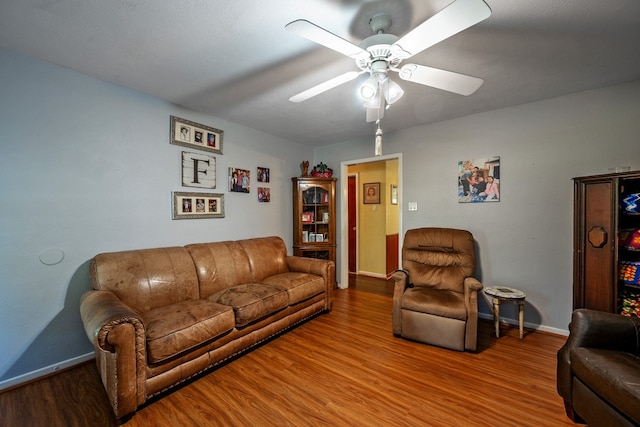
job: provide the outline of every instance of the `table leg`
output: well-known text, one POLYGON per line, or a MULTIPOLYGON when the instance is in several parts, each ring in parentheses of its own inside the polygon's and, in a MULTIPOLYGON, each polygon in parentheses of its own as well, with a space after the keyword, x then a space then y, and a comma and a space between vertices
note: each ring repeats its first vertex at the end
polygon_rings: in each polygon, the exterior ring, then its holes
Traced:
POLYGON ((500 312, 499 305, 499 299, 495 297, 492 298, 493 308, 494 323, 495 329, 496 337, 499 338, 499 310, 500 312))
POLYGON ((524 313, 524 301, 518 301, 518 306, 519 326, 519 331, 520 339, 523 339, 523 333, 524 313))

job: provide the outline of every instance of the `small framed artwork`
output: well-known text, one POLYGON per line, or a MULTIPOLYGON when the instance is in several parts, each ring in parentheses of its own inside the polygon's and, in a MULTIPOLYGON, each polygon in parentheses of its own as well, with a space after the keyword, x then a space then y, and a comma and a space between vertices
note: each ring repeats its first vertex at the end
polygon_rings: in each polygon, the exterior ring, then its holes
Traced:
POLYGON ((173 214, 172 219, 189 219, 212 218, 224 218, 224 194, 181 192, 173 192, 173 214))
POLYGON ((463 160, 458 162, 458 199, 459 203, 496 202, 500 202, 500 157, 496 156, 492 157, 469 160, 463 160))
POLYGON ((397 205, 398 203, 398 186, 394 184, 391 184, 390 199, 390 203, 393 205, 397 205))
POLYGON ((216 188, 216 161, 215 157, 204 154, 188 152, 182 151, 182 186, 205 188, 212 189, 216 188))
POLYGON ((260 182, 269 183, 270 181, 270 170, 269 168, 261 167, 257 167, 257 181, 260 182))
POLYGON ((380 204, 380 182, 373 183, 363 183, 363 204, 380 204))
POLYGON ((258 187, 258 201, 261 202, 270 202, 270 188, 266 187, 258 187))
POLYGON ((250 193, 250 171, 245 169, 236 168, 230 167, 229 170, 229 192, 250 193))
POLYGON ((177 117, 171 115, 170 140, 171 144, 194 148, 212 152, 222 155, 223 153, 222 149, 224 132, 221 130, 177 117))

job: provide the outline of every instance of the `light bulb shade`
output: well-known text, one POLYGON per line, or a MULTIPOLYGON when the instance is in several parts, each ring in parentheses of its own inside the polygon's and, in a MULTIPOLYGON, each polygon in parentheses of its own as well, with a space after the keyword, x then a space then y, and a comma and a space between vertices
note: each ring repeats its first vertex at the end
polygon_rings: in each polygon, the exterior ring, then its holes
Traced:
POLYGON ((364 101, 364 106, 367 108, 380 108, 381 104, 381 100, 384 99, 379 95, 381 94, 377 94, 377 95, 370 99, 364 101))
POLYGON ((367 101, 371 100, 375 98, 378 92, 379 81, 377 76, 371 75, 363 84, 360 88, 360 94, 363 100, 367 101))
POLYGON ((389 106, 394 103, 402 97, 404 93, 403 89, 397 83, 393 81, 389 78, 386 78, 382 86, 384 96, 386 101, 389 106))

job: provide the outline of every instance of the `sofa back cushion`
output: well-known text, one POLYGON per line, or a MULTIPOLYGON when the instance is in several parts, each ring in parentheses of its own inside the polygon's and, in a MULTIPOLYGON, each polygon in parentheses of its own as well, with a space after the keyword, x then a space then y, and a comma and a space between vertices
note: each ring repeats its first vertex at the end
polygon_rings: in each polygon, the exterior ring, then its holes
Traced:
POLYGON ((213 294, 227 288, 241 284, 251 283, 251 275, 249 259, 243 247, 236 241, 190 244, 185 247, 190 254, 193 261, 200 284, 200 292, 201 298, 207 298, 213 294))
POLYGON ((280 237, 272 236, 273 237, 254 238, 250 239, 240 240, 238 242, 244 249, 249 261, 251 270, 251 278, 254 283, 259 283, 272 276, 287 272, 288 270, 286 262, 287 250, 284 242, 280 237))
POLYGON ((199 298, 198 278, 191 258, 187 250, 182 247, 168 247, 164 248, 134 250, 99 254, 92 259, 90 271, 93 288, 97 290, 107 290, 112 292, 133 309, 140 313, 144 313, 152 309, 187 300, 199 298))
POLYGON ((185 246, 193 259, 200 284, 200 294, 202 298, 206 298, 224 289, 239 285, 253 283, 260 283, 265 279, 274 275, 287 272, 286 258, 287 254, 284 242, 280 237, 264 237, 233 241, 192 244, 185 246))

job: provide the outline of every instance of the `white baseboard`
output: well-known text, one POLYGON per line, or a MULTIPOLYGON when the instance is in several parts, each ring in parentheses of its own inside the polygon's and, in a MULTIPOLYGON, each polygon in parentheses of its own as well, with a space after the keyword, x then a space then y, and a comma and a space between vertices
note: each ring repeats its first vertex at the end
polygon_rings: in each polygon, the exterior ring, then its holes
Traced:
POLYGON ((95 353, 93 352, 70 359, 20 375, 0 382, 0 391, 28 382, 32 381, 63 369, 69 368, 91 360, 95 358, 95 353))
MULTIPOLYGON (((552 333, 558 335, 565 336, 569 336, 569 331, 542 325, 533 324, 528 322, 524 322, 524 328, 542 331, 552 333)), ((519 325, 517 320, 506 318, 500 317, 500 322, 505 323, 518 327, 519 325)), ((484 313, 477 313, 479 318, 485 319, 493 321, 493 315, 484 313)))
POLYGON ((357 274, 360 275, 371 277, 375 278, 386 279, 386 275, 384 274, 377 273, 359 270, 357 274))

